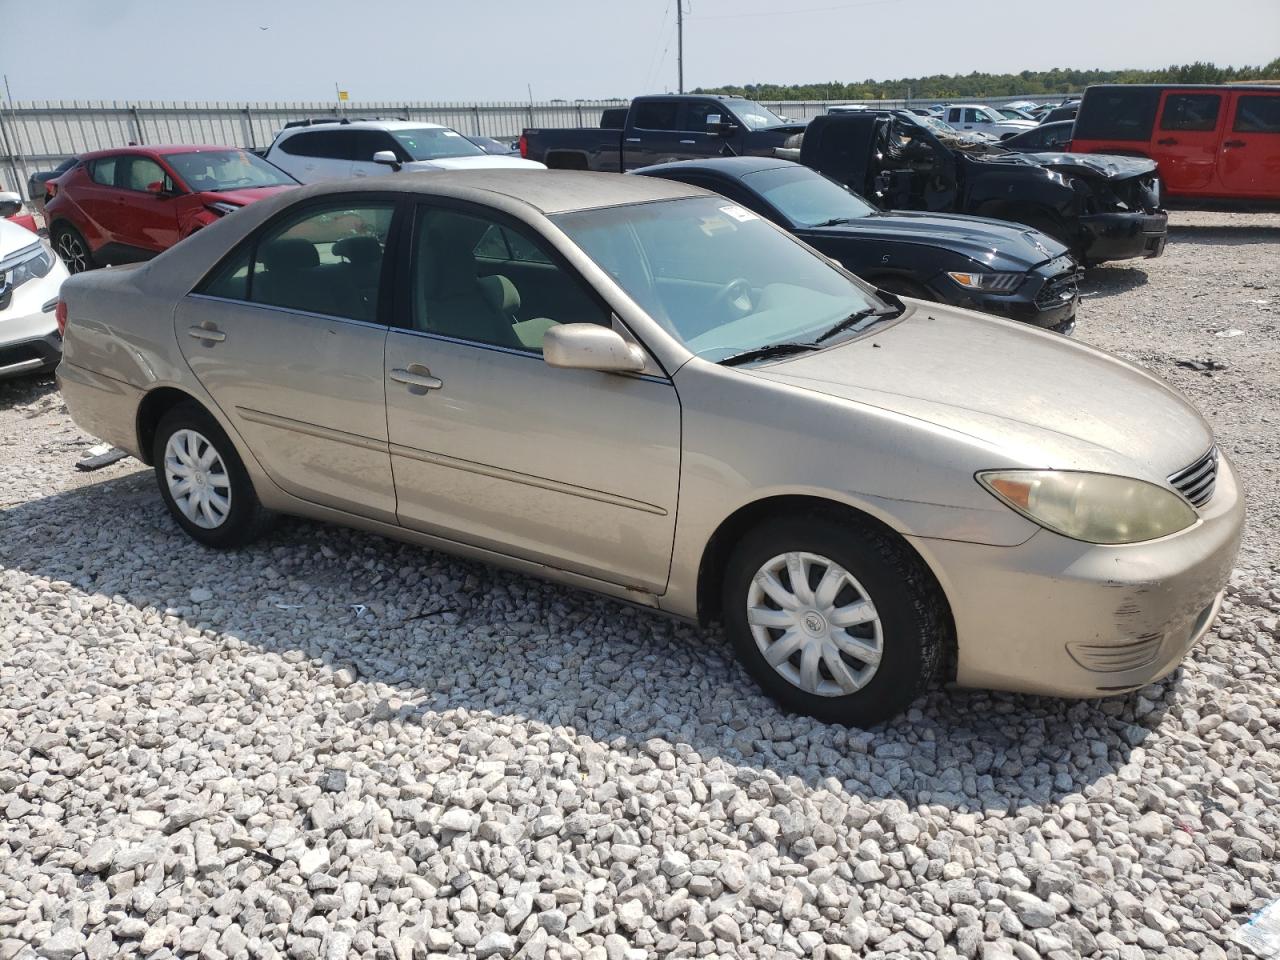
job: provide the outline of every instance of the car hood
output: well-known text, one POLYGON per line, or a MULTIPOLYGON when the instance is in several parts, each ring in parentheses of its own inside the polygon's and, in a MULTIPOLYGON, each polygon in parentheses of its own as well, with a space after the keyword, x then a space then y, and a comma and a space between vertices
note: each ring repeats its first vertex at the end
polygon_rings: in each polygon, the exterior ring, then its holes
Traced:
POLYGON ((1046 469, 1078 469, 1137 476, 1158 482, 1195 461, 1212 446, 1212 431, 1197 410, 1157 377, 1104 352, 1060 336, 977 313, 909 300, 905 317, 834 347, 749 369, 752 375, 891 411, 966 435, 994 448, 993 467, 1015 465, 1046 469))
POLYGON ((1145 158, 1108 155, 1056 152, 1023 154, 1041 165, 1060 172, 1092 174, 1112 180, 1120 180, 1152 173, 1158 168, 1156 162, 1145 158))
POLYGON ((518 157, 484 154, 486 155, 443 158, 427 161, 414 161, 403 164, 403 169, 408 171, 431 170, 459 170, 493 168, 509 168, 546 169, 544 164, 518 157))
POLYGON ((203 195, 206 202, 225 202, 242 206, 291 190, 296 189, 297 185, 291 184, 251 189, 241 189, 214 191, 205 191, 203 195))
POLYGON ((27 247, 39 240, 37 235, 23 226, 8 219, 0 218, 0 260, 23 248, 27 247))
POLYGON ((1068 253, 1067 247, 1051 237, 1026 227, 979 217, 905 211, 892 211, 863 218, 847 224, 802 229, 797 232, 808 238, 848 236, 866 240, 907 242, 953 250, 996 269, 1026 270, 1068 253))

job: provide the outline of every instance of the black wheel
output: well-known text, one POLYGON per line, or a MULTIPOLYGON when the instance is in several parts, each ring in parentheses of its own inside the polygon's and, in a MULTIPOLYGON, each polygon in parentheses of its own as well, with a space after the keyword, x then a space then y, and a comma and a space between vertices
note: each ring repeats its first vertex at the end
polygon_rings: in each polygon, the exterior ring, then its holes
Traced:
POLYGON ((67 224, 58 224, 55 228, 53 236, 53 244, 57 253, 64 263, 69 273, 74 274, 92 269, 97 265, 89 245, 75 228, 67 224))
POLYGON ((921 560, 894 536, 868 523, 854 522, 842 516, 817 513, 769 520, 744 537, 730 557, 723 586, 722 611, 725 628, 745 667, 769 695, 791 710, 831 722, 863 727, 895 717, 935 681, 941 672, 951 620, 940 588, 921 560))
POLYGON ((936 301, 936 297, 920 284, 907 278, 892 276, 873 281, 878 288, 892 294, 928 301, 936 301))
POLYGON ((152 453, 155 472, 162 496, 178 524, 194 539, 210 547, 229 548, 247 544, 262 534, 270 524, 272 516, 259 502, 250 479, 233 445, 214 418, 195 403, 183 403, 172 408, 162 416, 157 427, 152 453))

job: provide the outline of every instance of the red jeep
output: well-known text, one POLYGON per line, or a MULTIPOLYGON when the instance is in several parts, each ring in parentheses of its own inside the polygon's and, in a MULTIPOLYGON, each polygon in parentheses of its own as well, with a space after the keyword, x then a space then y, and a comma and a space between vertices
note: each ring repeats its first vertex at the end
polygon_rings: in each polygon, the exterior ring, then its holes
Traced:
POLYGON ((1087 88, 1076 119, 1071 147, 1073 152, 1133 155, 1157 160, 1165 197, 1177 199, 1243 199, 1280 201, 1280 85, 1104 85, 1087 88))

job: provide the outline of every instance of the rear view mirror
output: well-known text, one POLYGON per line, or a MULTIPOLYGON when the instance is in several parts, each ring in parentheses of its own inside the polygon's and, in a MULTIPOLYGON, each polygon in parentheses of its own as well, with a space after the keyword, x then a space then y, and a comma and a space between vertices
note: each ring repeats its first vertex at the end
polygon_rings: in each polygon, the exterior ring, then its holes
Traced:
POLYGON ((590 323, 571 323, 552 326, 546 333, 543 340, 544 361, 552 367, 593 370, 604 372, 641 372, 645 367, 645 358, 640 348, 627 343, 619 333, 606 327, 590 323))
POLYGON ((20 196, 14 192, 0 192, 0 218, 7 218, 15 215, 21 212, 22 206, 22 202, 20 196))
POLYGON ((381 150, 374 153, 372 160, 375 163, 391 166, 393 170, 398 171, 401 169, 402 165, 394 151, 388 150, 381 150))

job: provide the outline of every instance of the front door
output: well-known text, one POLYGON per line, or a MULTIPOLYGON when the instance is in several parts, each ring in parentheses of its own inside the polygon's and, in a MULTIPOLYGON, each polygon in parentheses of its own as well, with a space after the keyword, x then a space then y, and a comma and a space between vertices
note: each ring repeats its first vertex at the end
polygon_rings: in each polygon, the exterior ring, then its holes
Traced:
POLYGON ((669 573, 679 476, 680 408, 674 385, 655 368, 654 375, 622 375, 554 368, 543 362, 541 343, 547 329, 562 322, 613 323, 610 309, 526 227, 469 207, 420 206, 413 229, 404 328, 390 332, 385 354, 387 420, 400 523, 409 528, 628 587, 661 594, 669 573))
POLYGON ((1169 90, 1163 93, 1154 135, 1153 157, 1158 160, 1159 172, 1169 193, 1177 194, 1209 191, 1215 177, 1224 115, 1223 102, 1225 95, 1218 92, 1169 90))
POLYGON ((189 366, 272 480, 286 492, 307 501, 394 524, 395 503, 387 441, 382 365, 388 328, 380 320, 379 288, 384 251, 395 203, 377 196, 325 197, 268 224, 183 300, 175 313, 175 334, 189 366))
POLYGON ((724 105, 716 101, 704 100, 690 100, 683 103, 678 123, 680 127, 674 158, 683 160, 720 156, 724 151, 727 142, 718 129, 721 123, 736 123, 735 118, 728 114, 724 105))
POLYGON ((119 158, 116 179, 120 189, 118 211, 117 241, 137 251, 139 256, 161 252, 179 241, 178 205, 175 201, 176 184, 171 175, 154 159, 139 155, 127 155, 119 158))
POLYGON ((1238 92, 1233 97, 1231 122, 1222 144, 1219 163, 1219 176, 1225 191, 1233 196, 1280 199, 1280 94, 1238 92))

